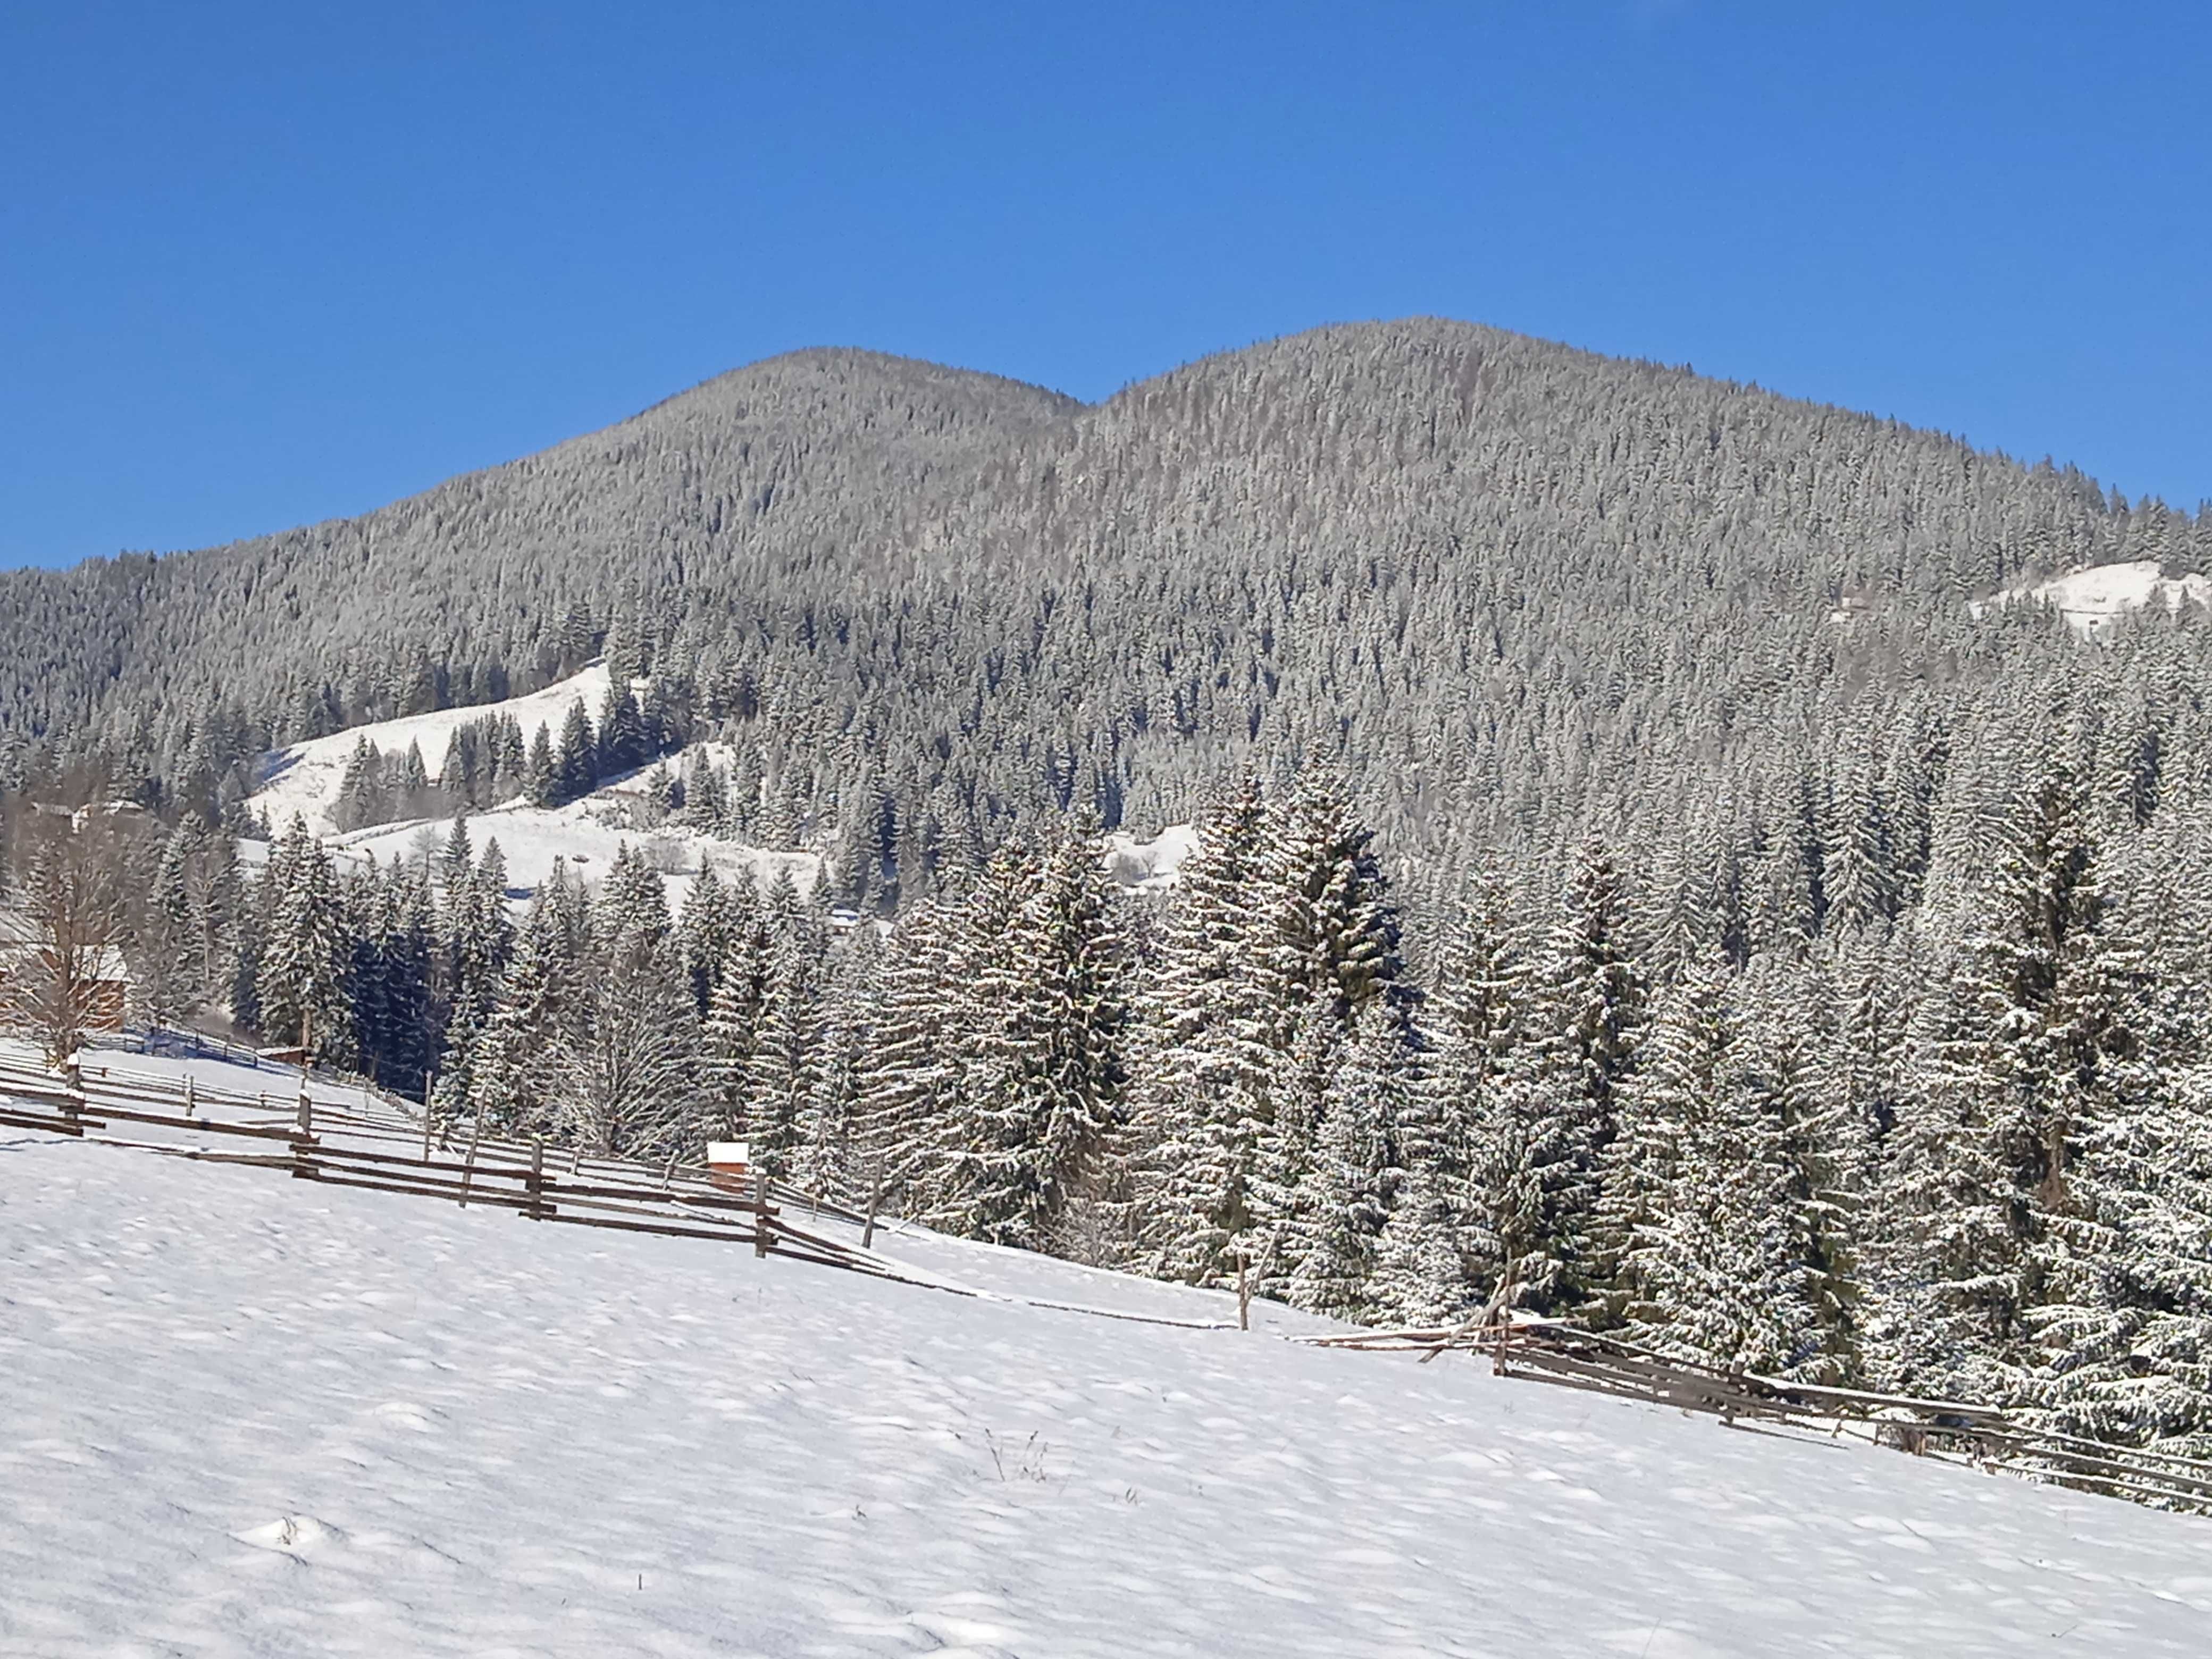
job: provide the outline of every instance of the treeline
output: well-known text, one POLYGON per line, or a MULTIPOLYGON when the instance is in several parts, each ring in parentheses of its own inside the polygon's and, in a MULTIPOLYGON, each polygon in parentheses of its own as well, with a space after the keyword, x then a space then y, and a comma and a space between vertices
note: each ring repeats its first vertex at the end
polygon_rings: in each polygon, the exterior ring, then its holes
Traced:
POLYGON ((1497 871, 1472 874, 1423 971, 1408 963, 1393 884, 1339 776, 1316 767, 1274 788, 1248 781, 1213 804, 1171 898, 1158 908, 1109 885, 1096 838, 1078 830, 1003 848, 962 895, 913 907, 884 937, 782 884, 767 894, 702 874, 672 915, 660 878, 626 854, 593 896, 559 876, 511 924, 495 848, 472 861, 459 831, 437 871, 378 871, 338 884, 303 834, 289 837, 266 881, 262 1022, 289 1036, 295 1009, 266 1001, 275 985, 323 987, 313 1041, 353 1063, 430 1065, 427 1042, 398 1060, 377 1034, 441 1010, 434 1106, 508 1133, 655 1158, 737 1137, 775 1174, 857 1203, 870 1194, 950 1231, 1205 1284, 1249 1275, 1265 1294, 1354 1321, 1460 1320, 1498 1299, 1765 1372, 2014 1404, 2071 1432, 2212 1452, 2212 1115, 2202 897, 2177 909, 2147 836, 2121 830, 2063 753, 2049 753, 2024 792, 1941 817, 1927 896, 1899 923, 1871 915, 1755 945, 1717 924, 1688 941, 1669 935, 1671 873, 1630 866, 1601 836, 1584 842, 1557 890, 1523 904, 1497 871), (429 998, 393 997, 391 963, 429 998))

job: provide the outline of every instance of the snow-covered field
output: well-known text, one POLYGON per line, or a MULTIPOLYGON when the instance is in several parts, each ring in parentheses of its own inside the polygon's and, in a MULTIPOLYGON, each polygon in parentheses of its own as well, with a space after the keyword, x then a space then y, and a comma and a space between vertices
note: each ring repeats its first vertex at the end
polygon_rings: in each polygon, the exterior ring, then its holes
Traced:
MULTIPOLYGON (((419 744, 427 771, 435 778, 456 728, 495 713, 514 717, 528 741, 541 726, 557 732, 570 706, 580 700, 596 720, 611 682, 604 663, 593 663, 579 673, 529 695, 492 704, 458 708, 362 726, 272 753, 263 760, 260 783, 248 800, 275 832, 281 833, 296 814, 337 853, 390 862, 442 847, 449 821, 408 820, 338 834, 332 817, 347 763, 364 738, 389 757, 403 756, 410 743, 419 744)), ((602 875, 624 842, 649 854, 668 878, 672 903, 679 903, 690 878, 709 863, 726 879, 748 872, 763 891, 787 870, 803 895, 811 890, 820 873, 819 854, 751 848, 671 825, 640 830, 630 826, 629 806, 643 787, 641 773, 559 808, 539 808, 519 799, 470 816, 475 846, 496 837, 506 861, 511 891, 526 896, 546 881, 556 857, 567 859, 574 874, 589 884, 602 875)), ((258 862, 264 849, 257 842, 246 847, 249 862, 258 862)))
MULTIPOLYGON (((1172 1328, 934 1292, 688 1241, 609 1235, 0 1130, 0 1653, 56 1659, 78 1655, 2198 1655, 2212 1626, 2212 1525, 1846 1443, 1802 1442, 1487 1374, 1484 1364, 1303 1349, 1268 1334, 1172 1328)), ((1217 1318, 1226 1299, 941 1240, 893 1235, 888 1249, 941 1273, 1030 1296, 1217 1318)))
POLYGON ((1143 891, 1160 891, 1177 884, 1182 863, 1198 848, 1199 838, 1194 826, 1189 824, 1170 825, 1149 841, 1140 841, 1132 833, 1119 830, 1104 837, 1104 859, 1109 873, 1123 887, 1143 891))
POLYGON ((2193 574, 2173 579, 2163 578, 2158 561, 2139 561, 2079 569, 2039 585, 2003 592, 1987 600, 1974 602, 1970 609, 1978 618, 1991 609, 2024 601, 2053 605, 2077 634, 2091 639, 2108 631, 2119 617, 2161 599, 2168 611, 2178 611, 2185 603, 2212 607, 2212 579, 2193 574))
MULTIPOLYGON (((499 842, 513 893, 533 890, 548 878, 555 858, 566 858, 574 876, 591 884, 603 877, 623 843, 651 856, 666 877, 672 904, 679 904, 690 878, 707 862, 726 881, 747 871, 763 892, 787 870, 802 895, 811 891, 822 867, 819 854, 804 852, 779 852, 743 846, 668 824, 642 830, 629 827, 597 795, 551 809, 516 803, 469 816, 471 842, 479 853, 491 839, 499 842)), ((329 838, 332 851, 358 856, 373 854, 381 863, 418 856, 425 847, 442 847, 450 821, 385 824, 329 838)))
POLYGON ((581 699, 587 713, 596 722, 611 681, 604 663, 594 663, 571 677, 527 695, 497 703, 451 708, 360 726, 276 751, 264 758, 259 780, 249 800, 274 831, 281 833, 296 812, 304 817, 312 833, 326 836, 336 828, 329 814, 336 803, 348 761, 363 738, 390 758, 403 757, 410 743, 418 744, 428 774, 436 779, 454 730, 496 712, 515 717, 527 744, 542 726, 556 739, 570 705, 581 699))

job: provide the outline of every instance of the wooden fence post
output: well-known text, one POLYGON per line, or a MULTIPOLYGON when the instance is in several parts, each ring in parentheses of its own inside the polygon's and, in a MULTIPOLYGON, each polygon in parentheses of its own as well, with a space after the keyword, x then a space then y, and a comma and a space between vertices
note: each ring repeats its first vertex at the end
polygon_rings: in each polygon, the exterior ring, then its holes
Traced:
POLYGON ((524 1213, 529 1219, 542 1219, 544 1212, 541 1199, 543 1188, 544 1143, 542 1137, 532 1140, 530 1168, 526 1181, 526 1190, 529 1200, 524 1213))
POLYGON ((308 1155, 313 1145, 313 1101, 307 1091, 303 1074, 296 1115, 296 1133, 292 1143, 294 1163, 291 1173, 295 1179, 313 1179, 314 1170, 308 1155))
POLYGON ((1249 1331, 1250 1287, 1247 1270, 1247 1258, 1243 1250, 1240 1249, 1237 1259, 1237 1292, 1238 1309, 1238 1328, 1242 1331, 1249 1331))
POLYGON ((184 1115, 188 1118, 195 1115, 196 1105, 196 1085, 193 1074, 187 1073, 185 1080, 184 1115))
POLYGON ((82 1069, 76 1051, 73 1048, 62 1063, 64 1097, 60 1109, 63 1134, 82 1138, 82 1129, 80 1119, 83 1101, 82 1085, 82 1069))
POLYGON ((769 1254, 769 1184, 767 1172, 763 1170, 756 1172, 755 1206, 756 1231, 755 1245, 757 1257, 764 1258, 769 1254))
POLYGON ((481 1112, 472 1121, 472 1131, 465 1158, 459 1203, 461 1207, 466 1207, 472 1181, 473 1166, 477 1157, 483 1124, 481 1112))
POLYGON ((878 1157, 873 1164, 861 1247, 864 1250, 872 1249, 882 1187, 882 1160, 878 1157))

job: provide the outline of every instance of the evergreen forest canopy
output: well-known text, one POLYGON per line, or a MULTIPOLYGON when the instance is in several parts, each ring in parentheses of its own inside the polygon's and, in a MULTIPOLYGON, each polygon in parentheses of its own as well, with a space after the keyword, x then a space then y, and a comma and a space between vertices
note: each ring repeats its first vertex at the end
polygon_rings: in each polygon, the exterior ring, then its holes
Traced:
MULTIPOLYGON (((2084 565, 2148 559, 2172 574, 2212 574, 2212 517, 2119 501, 2074 471, 2022 465, 1901 426, 1467 325, 1422 321, 1324 330, 1200 362, 1089 408, 1029 386, 854 352, 806 352, 735 372, 613 428, 359 519, 203 552, 4 577, 6 781, 25 799, 104 785, 155 809, 133 933, 178 1005, 226 1000, 242 1021, 507 1130, 655 1156, 735 1133, 778 1171, 853 1197, 883 1182, 908 1212, 977 1236, 1204 1281, 1255 1272, 1267 1292, 1356 1319, 1458 1319, 1498 1297, 1766 1370, 2018 1403, 2072 1431, 2212 1455, 2212 630, 2201 610, 2154 605, 2094 641, 2032 604, 1971 611, 1970 601, 2084 565), (228 845, 263 750, 368 720, 533 690, 604 651, 626 688, 543 766, 503 729, 484 741, 544 787, 710 738, 744 757, 740 803, 773 799, 777 836, 825 854, 815 894, 695 882, 678 915, 644 861, 624 858, 592 894, 557 875, 515 921, 498 852, 458 822, 438 859, 348 872, 298 829, 243 883, 228 845), (1164 902, 1118 895, 1101 875, 1097 832, 1196 820, 1200 846, 1164 902)), ((16 855, 13 878, 35 896, 49 855, 16 855)))

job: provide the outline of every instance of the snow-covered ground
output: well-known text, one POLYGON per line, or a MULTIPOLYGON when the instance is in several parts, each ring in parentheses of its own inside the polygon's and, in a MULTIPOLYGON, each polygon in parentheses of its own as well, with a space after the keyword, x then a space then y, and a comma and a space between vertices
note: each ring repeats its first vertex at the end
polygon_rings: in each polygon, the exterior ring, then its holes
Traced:
POLYGON ((1115 832, 1104 837, 1104 859, 1109 873, 1123 887, 1143 891, 1162 890, 1177 884, 1181 866, 1198 847, 1198 836, 1194 825, 1170 825, 1150 841, 1139 841, 1132 832, 1115 832))
MULTIPOLYGON (((1534 1383, 1492 1379, 1481 1362, 1302 1349, 1268 1334, 1167 1328, 932 1291, 689 1241, 610 1235, 0 1130, 0 1653, 56 1659, 81 1655, 2197 1655, 2212 1625, 2212 1525, 1850 1444, 1795 1440, 1534 1383)), ((1001 1291, 1210 1319, 1227 1299, 942 1240, 893 1234, 888 1252, 1001 1291)))
MULTIPOLYGON (((488 842, 496 838, 507 867, 509 891, 520 895, 533 890, 548 878, 555 858, 566 858, 574 876, 591 884, 602 878, 623 843, 647 855, 664 872, 672 904, 679 904, 690 880, 704 864, 711 863, 726 882, 748 871, 763 892, 787 870, 803 896, 811 891, 821 869, 821 858, 813 853, 770 851, 730 842, 669 824, 642 830, 629 827, 619 808, 597 794, 554 809, 515 803, 469 816, 471 842, 480 854, 488 842)), ((380 825, 330 838, 326 844, 340 856, 374 854, 381 864, 441 848, 451 824, 449 819, 380 825)))
MULTIPOLYGON (((595 663, 567 679, 503 702, 458 708, 366 725, 274 752, 262 761, 261 782, 248 800, 275 832, 281 833, 296 814, 340 856, 410 859, 442 847, 450 820, 407 820, 340 834, 332 817, 348 761, 364 738, 387 757, 403 757, 410 743, 419 745, 428 774, 436 777, 455 729, 494 714, 514 716, 529 742, 541 726, 557 733, 570 706, 580 700, 596 720, 611 682, 605 663, 595 663)), ((679 903, 690 879, 708 863, 726 879, 748 871, 763 891, 787 870, 803 895, 811 890, 822 868, 818 854, 756 849, 673 826, 632 828, 631 811, 651 768, 558 808, 539 808, 519 799, 471 815, 472 838, 479 851, 487 839, 497 838, 507 866, 510 890, 523 897, 544 883, 557 856, 588 884, 599 879, 625 842, 651 857, 667 878, 672 903, 679 903)), ((246 843, 241 849, 251 866, 266 855, 263 843, 246 843)))
POLYGON ((2006 591, 1970 606, 1978 619, 1992 608, 2025 602, 2052 605, 2077 634, 2093 639, 2109 630, 2119 617, 2161 599, 2168 611, 2178 611, 2185 603, 2212 607, 2212 579, 2193 574, 2169 580, 2161 576, 2158 561, 2141 561, 2084 568, 2035 586, 2006 591))
POLYGON ((419 744, 427 772, 434 781, 441 769, 453 733, 462 726, 496 713, 514 717, 528 744, 542 726, 556 739, 570 705, 580 700, 596 722, 611 681, 605 663, 594 663, 571 677, 530 694, 496 703, 450 708, 360 726, 273 752, 263 759, 258 782, 249 800, 274 831, 281 833, 296 812, 305 817, 311 833, 327 836, 336 828, 329 814, 337 798, 348 761, 362 738, 394 760, 403 757, 410 743, 419 744))

